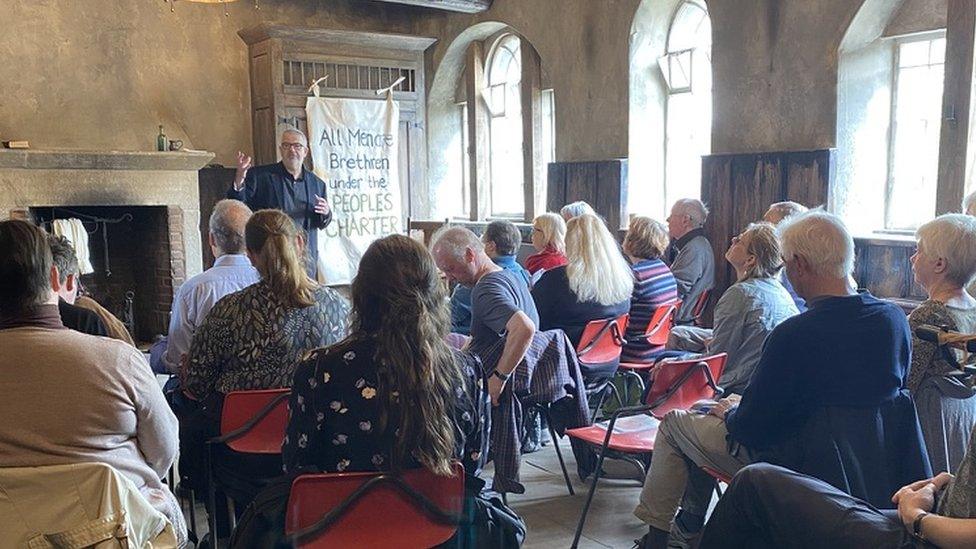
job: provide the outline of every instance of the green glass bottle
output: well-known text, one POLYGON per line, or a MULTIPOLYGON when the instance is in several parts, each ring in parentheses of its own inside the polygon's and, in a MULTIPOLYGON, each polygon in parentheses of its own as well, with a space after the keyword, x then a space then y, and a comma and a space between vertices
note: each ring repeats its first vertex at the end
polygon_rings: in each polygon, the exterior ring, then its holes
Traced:
POLYGON ((163 126, 159 124, 159 133, 157 137, 157 150, 162 152, 167 150, 167 139, 163 131, 163 126))

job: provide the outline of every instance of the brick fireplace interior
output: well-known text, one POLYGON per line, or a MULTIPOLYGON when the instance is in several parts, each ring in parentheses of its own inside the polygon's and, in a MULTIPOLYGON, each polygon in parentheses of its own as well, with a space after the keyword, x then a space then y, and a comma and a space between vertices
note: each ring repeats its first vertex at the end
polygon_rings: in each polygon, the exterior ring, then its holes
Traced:
POLYGON ((60 206, 56 207, 31 207, 30 212, 35 221, 49 228, 51 220, 73 218, 81 219, 89 235, 90 259, 95 272, 81 276, 82 285, 91 296, 129 326, 133 337, 140 346, 152 342, 156 334, 166 334, 175 281, 177 286, 186 278, 182 247, 175 249, 171 242, 180 243, 182 214, 179 207, 154 206, 60 206))

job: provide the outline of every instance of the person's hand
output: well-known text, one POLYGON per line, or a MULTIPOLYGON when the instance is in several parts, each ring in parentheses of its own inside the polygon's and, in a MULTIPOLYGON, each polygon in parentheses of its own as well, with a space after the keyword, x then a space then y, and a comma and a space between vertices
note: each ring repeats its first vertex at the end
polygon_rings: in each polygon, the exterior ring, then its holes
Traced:
POLYGON ((240 191, 243 187, 243 183, 248 170, 252 167, 252 158, 246 155, 242 152, 238 150, 237 157, 237 163, 234 184, 234 189, 240 191))
POLYGON ((931 482, 914 491, 909 487, 902 488, 899 492, 898 513, 903 523, 910 528, 920 513, 932 511, 935 505, 935 495, 937 491, 935 484, 931 482))
POLYGON ((709 410, 709 414, 717 417, 720 419, 724 420, 727 412, 738 405, 741 398, 737 395, 734 394, 720 400, 709 410))
POLYGON ((327 200, 317 195, 314 196, 315 200, 314 211, 318 214, 323 215, 327 215, 331 210, 330 206, 327 200))
POLYGON ((506 382, 501 380, 498 376, 490 375, 488 381, 488 390, 491 400, 493 406, 498 406, 499 402, 499 398, 504 388, 506 382))
POLYGON ((954 477, 951 473, 943 472, 935 476, 927 479, 920 480, 899 489, 892 497, 893 504, 899 504, 902 495, 906 493, 919 490, 929 484, 934 484, 936 491, 942 490, 954 477))

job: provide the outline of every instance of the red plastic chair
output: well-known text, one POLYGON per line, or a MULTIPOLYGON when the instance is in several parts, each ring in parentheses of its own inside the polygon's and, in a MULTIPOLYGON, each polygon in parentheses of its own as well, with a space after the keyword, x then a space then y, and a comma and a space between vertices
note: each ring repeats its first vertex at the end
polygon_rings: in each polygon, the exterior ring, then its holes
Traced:
MULTIPOLYGON (((655 310, 642 337, 654 348, 663 348, 667 342, 671 331, 674 325, 674 318, 681 305, 681 299, 673 302, 660 305, 655 310)), ((649 371, 655 365, 654 360, 647 362, 620 362, 619 368, 626 377, 635 379, 643 394, 645 387, 645 383, 641 373, 649 371)), ((629 384, 625 384, 625 394, 628 394, 629 384)))
POLYGON ((604 368, 613 364, 614 372, 592 383, 588 380, 586 389, 588 397, 598 393, 599 397, 594 412, 594 417, 599 417, 603 402, 614 373, 618 367, 622 348, 626 343, 624 336, 629 315, 623 313, 620 317, 590 321, 585 327, 577 347, 577 359, 585 377, 587 368, 593 369, 604 368))
POLYGON ((703 326, 702 316, 707 305, 710 293, 710 290, 706 290, 700 294, 692 310, 692 315, 695 326, 703 326))
POLYGON ((611 415, 610 420, 585 427, 567 430, 566 434, 597 448, 598 460, 590 486, 588 495, 578 523, 572 547, 577 547, 602 469, 603 460, 607 457, 624 460, 633 464, 640 470, 642 477, 647 474, 644 461, 653 450, 660 419, 673 410, 686 410, 699 400, 713 398, 723 391, 715 382, 722 374, 727 358, 725 353, 697 359, 665 362, 658 365, 653 372, 653 384, 647 393, 644 405, 617 409, 611 415))
MULTIPOLYGON (((210 532, 217 533, 216 514, 216 479, 213 473, 213 447, 217 444, 223 444, 237 452, 253 454, 280 454, 288 420, 288 410, 287 401, 290 394, 290 388, 243 391, 234 391, 225 396, 221 411, 220 426, 221 435, 207 441, 207 462, 208 494, 210 509, 210 532)), ((210 538, 216 539, 213 533, 210 538)))
POLYGON ((353 547, 363 548, 412 547, 432 547, 445 542, 454 535, 463 509, 464 487, 464 471, 460 464, 455 464, 453 477, 436 476, 425 469, 412 469, 398 474, 369 472, 302 475, 294 480, 289 497, 286 518, 286 532, 293 546, 307 549, 353 547))

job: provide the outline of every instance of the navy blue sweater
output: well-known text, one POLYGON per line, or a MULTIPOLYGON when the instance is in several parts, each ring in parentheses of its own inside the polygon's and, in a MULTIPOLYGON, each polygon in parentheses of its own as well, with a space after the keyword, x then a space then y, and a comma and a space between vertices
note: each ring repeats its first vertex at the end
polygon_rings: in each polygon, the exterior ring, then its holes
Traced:
POLYGON ((726 415, 727 429, 734 440, 750 448, 763 449, 775 444, 799 430, 812 412, 821 406, 875 406, 894 397, 904 385, 910 361, 910 330, 905 313, 895 305, 864 293, 853 296, 824 298, 809 304, 810 310, 779 324, 767 338, 761 358, 738 407, 726 415))

